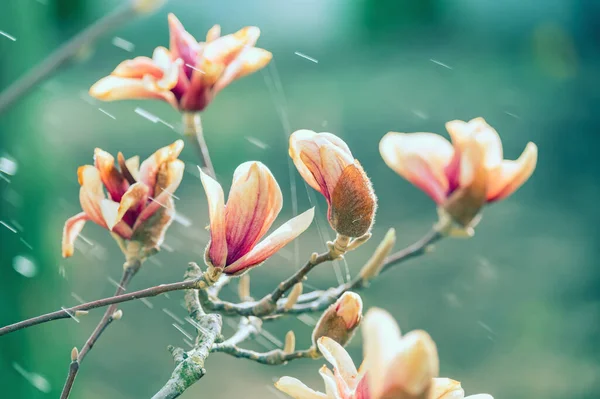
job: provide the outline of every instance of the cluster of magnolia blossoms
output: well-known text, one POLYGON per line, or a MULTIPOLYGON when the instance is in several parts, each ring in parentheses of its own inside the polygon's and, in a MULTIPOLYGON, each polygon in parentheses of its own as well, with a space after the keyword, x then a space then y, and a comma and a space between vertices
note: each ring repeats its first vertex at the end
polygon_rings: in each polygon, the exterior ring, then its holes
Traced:
POLYGON ((126 99, 160 99, 169 103, 176 109, 183 111, 202 111, 210 103, 217 93, 228 85, 234 80, 252 73, 264 67, 272 59, 272 54, 264 49, 254 47, 261 33, 258 27, 246 27, 233 34, 220 36, 220 25, 215 25, 208 31, 205 42, 198 42, 185 29, 174 15, 169 14, 170 42, 169 49, 160 46, 155 49, 152 57, 138 57, 132 60, 127 60, 118 65, 111 75, 100 80, 90 88, 90 94, 94 97, 107 101, 126 99))
POLYGON ((437 378, 439 370, 439 361, 435 343, 425 331, 413 331, 403 336, 393 318, 385 311, 374 308, 367 313, 363 323, 363 334, 364 362, 357 370, 350 356, 340 344, 327 336, 319 338, 317 343, 321 354, 333 365, 333 372, 324 365, 319 372, 325 383, 325 393, 313 390, 294 377, 282 377, 275 385, 278 389, 295 399, 482 399, 493 399, 489 394, 470 395, 466 398, 460 382, 446 378, 437 378))
POLYGON ((158 248, 164 239, 164 235, 174 216, 173 194, 183 178, 184 163, 177 159, 183 148, 183 142, 178 140, 169 146, 160 149, 140 164, 138 156, 125 160, 123 153, 118 154, 118 169, 115 165, 115 157, 97 147, 94 156, 94 165, 84 165, 77 170, 80 187, 80 202, 83 211, 67 220, 64 227, 62 245, 62 253, 64 257, 69 257, 73 254, 75 241, 84 226, 85 222, 89 220, 111 231, 118 241, 133 242, 141 244, 134 246, 137 253, 125 255, 142 258, 158 248), (109 193, 107 199, 104 189, 109 193))

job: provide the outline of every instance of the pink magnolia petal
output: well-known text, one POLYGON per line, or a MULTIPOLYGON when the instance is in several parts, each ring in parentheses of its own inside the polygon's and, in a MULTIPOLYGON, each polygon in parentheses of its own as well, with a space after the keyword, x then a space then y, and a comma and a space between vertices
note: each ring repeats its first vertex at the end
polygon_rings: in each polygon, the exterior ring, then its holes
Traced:
POLYGON ((111 74, 111 75, 124 78, 131 78, 140 79, 147 75, 151 75, 157 79, 162 78, 164 73, 162 68, 154 62, 152 58, 141 56, 143 57, 137 57, 131 60, 127 60, 120 63, 111 74))
POLYGON ((99 171, 94 167, 90 165, 84 165, 78 169, 78 179, 81 186, 80 193, 80 203, 83 211, 86 213, 90 220, 107 229, 107 226, 104 220, 100 206, 101 201, 106 198, 102 190, 102 183, 99 171))
POLYGON ((431 133, 415 133, 407 134, 390 132, 383 137, 379 146, 381 155, 385 163, 394 171, 416 186, 424 191, 439 204, 445 200, 449 185, 445 170, 452 158, 454 151, 450 143, 441 136, 431 133))
POLYGON ((280 188, 270 171, 265 165, 259 162, 247 162, 239 165, 235 172, 225 211, 225 218, 228 249, 227 264, 231 264, 250 251, 268 230, 281 210, 283 200, 280 188))
POLYGON ((395 321, 391 315, 382 309, 373 308, 367 312, 362 324, 364 356, 364 366, 368 373, 368 379, 369 389, 374 398, 380 397, 384 389, 386 372, 389 366, 400 349, 400 331, 395 321))
POLYGON ((172 92, 165 90, 161 90, 157 87, 154 79, 150 75, 146 75, 145 79, 141 79, 123 78, 115 76, 109 76, 101 79, 90 88, 89 93, 91 96, 104 101, 111 101, 133 99, 160 99, 169 103, 175 108, 178 108, 176 99, 172 92))
POLYGON ((176 159, 168 163, 169 171, 172 175, 170 179, 170 184, 161 191, 159 195, 153 198, 150 197, 150 201, 138 216, 133 228, 135 232, 139 226, 161 208, 166 208, 168 209, 172 207, 172 198, 176 190, 179 186, 183 177, 185 165, 182 161, 176 159))
POLYGON ((474 395, 470 395, 464 398, 465 399, 494 399, 492 395, 486 394, 476 394, 474 395))
POLYGON ((203 50, 202 57, 214 63, 223 65, 224 67, 233 61, 243 49, 245 45, 243 38, 230 34, 218 38, 206 44, 203 50))
POLYGON ((119 210, 119 203, 113 201, 109 199, 102 199, 100 203, 100 208, 103 219, 105 224, 108 229, 112 231, 113 227, 121 220, 118 216, 119 210))
POLYGON ((485 159, 486 167, 491 168, 497 167, 501 162, 503 158, 503 153, 501 140, 497 132, 482 118, 478 117, 468 122, 458 121, 451 121, 446 124, 447 129, 457 150, 462 151, 465 147, 467 142, 476 138, 483 146, 486 154, 485 159))
POLYGON ((199 46, 194 37, 187 32, 181 23, 174 14, 170 13, 168 16, 169 29, 170 33, 170 49, 173 59, 181 58, 185 64, 193 65, 197 57, 199 50, 199 46))
POLYGON ((290 220, 273 232, 257 245, 252 250, 232 264, 228 266, 224 269, 225 273, 230 274, 239 274, 252 267, 256 266, 264 261, 286 245, 298 236, 309 227, 314 217, 314 208, 312 208, 290 220))
POLYGON ((115 160, 113 156, 107 152, 99 148, 96 148, 94 154, 95 165, 100 173, 100 177, 112 200, 118 202, 122 199, 121 198, 128 188, 129 184, 127 181, 115 166, 115 160))
POLYGON ((234 33, 233 36, 237 38, 243 42, 245 46, 254 46, 256 43, 260 35, 260 28, 253 26, 247 26, 234 33))
POLYGON ((76 239, 80 233, 86 222, 90 218, 84 213, 86 212, 82 212, 68 219, 65 223, 63 231, 62 242, 62 256, 65 258, 72 256, 74 252, 74 243, 76 239))
POLYGON ((266 50, 259 48, 249 47, 251 48, 244 49, 239 56, 226 67, 221 76, 215 84, 213 88, 213 94, 217 93, 231 83, 232 81, 256 72, 266 66, 272 60, 272 53, 266 50))
MULTIPOLYGON (((333 192, 338 183, 341 176, 345 168, 354 162, 353 158, 349 157, 336 147, 332 145, 324 144, 320 144, 319 153, 321 164, 317 173, 321 174, 325 183, 328 194, 326 197, 331 199, 333 196, 333 192)), ((316 173, 313 170, 313 175, 316 173)))
POLYGON ((315 391, 310 388, 297 379, 290 377, 284 376, 278 380, 275 384, 275 386, 277 389, 295 399, 328 399, 327 395, 323 393, 315 391))
POLYGON ((354 389, 358 383, 357 376, 358 376, 358 372, 350 356, 344 348, 337 342, 328 337, 324 336, 318 339, 317 344, 321 353, 329 363, 331 363, 335 370, 338 372, 345 383, 350 389, 354 389))
MULTIPOLYGON (((112 230, 115 225, 120 222, 128 211, 131 211, 139 213, 146 203, 148 196, 148 188, 144 183, 137 182, 129 187, 129 188, 122 197, 115 213, 112 208, 114 208, 111 204, 108 212, 104 214, 109 230, 112 230)), ((132 226, 135 219, 133 220, 127 220, 132 226)))
POLYGON ((160 166, 165 162, 169 162, 177 159, 183 148, 184 144, 182 140, 178 140, 170 145, 157 150, 154 154, 143 161, 140 167, 139 180, 149 187, 149 196, 154 196, 154 190, 156 183, 157 176, 160 166))
POLYGON ((211 177, 204 173, 199 166, 201 181, 207 197, 208 202, 210 225, 210 234, 211 238, 208 253, 208 257, 214 267, 224 267, 226 262, 227 254, 224 195, 221 185, 211 177))
POLYGON ((505 198, 512 194, 522 185, 526 182, 533 173, 536 167, 538 150, 536 144, 529 142, 521 155, 516 161, 503 161, 499 168, 495 171, 491 171, 489 178, 487 198, 488 202, 497 201, 505 198))

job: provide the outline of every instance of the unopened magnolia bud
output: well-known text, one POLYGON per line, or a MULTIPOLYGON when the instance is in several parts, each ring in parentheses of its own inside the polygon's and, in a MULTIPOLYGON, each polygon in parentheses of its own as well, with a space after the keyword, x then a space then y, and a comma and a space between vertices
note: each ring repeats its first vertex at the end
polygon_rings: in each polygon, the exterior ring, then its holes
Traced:
POLYGON ((240 300, 245 301, 249 300, 250 296, 250 275, 248 274, 244 274, 239 278, 238 285, 238 295, 240 299, 240 300))
POLYGON ((313 331, 312 339, 315 346, 318 339, 324 336, 331 338, 343 346, 347 344, 351 338, 355 329, 359 324, 362 318, 362 300, 358 294, 351 292, 346 292, 333 304, 323 313, 313 331))
POLYGON ((74 362, 78 359, 79 353, 77 347, 74 347, 71 352, 71 361, 74 362))
POLYGON ((76 310, 75 313, 75 317, 78 317, 87 315, 90 312, 86 310, 76 310))
POLYGON ((298 283, 294 285, 287 298, 287 300, 283 306, 285 310, 288 310, 292 308, 296 303, 303 290, 303 286, 302 283, 298 283))
POLYGON ((380 272, 384 261, 394 247, 396 238, 394 229, 390 228, 381 242, 371 257, 363 267, 360 272, 361 279, 366 282, 377 276, 380 272))
POLYGON ((112 314, 112 320, 119 320, 121 319, 123 315, 123 311, 120 309, 116 311, 112 314))
POLYGON ((295 336, 294 332, 291 330, 286 334, 285 338, 285 342, 283 350, 284 353, 287 354, 294 352, 295 348, 295 336))

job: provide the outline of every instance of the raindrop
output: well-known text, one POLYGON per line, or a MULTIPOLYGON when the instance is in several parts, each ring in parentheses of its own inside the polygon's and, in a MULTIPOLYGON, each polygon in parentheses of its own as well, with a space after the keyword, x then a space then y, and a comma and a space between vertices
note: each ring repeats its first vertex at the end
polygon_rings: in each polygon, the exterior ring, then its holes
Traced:
POLYGON ((13 363, 13 368, 26 379, 29 383, 42 392, 47 393, 51 392, 51 386, 48 380, 44 377, 34 372, 30 372, 26 370, 21 366, 17 362, 13 363))
POLYGON ((18 169, 18 165, 15 159, 7 154, 3 154, 5 155, 0 156, 0 172, 1 172, 8 175, 15 175, 18 169))
POLYGON ((14 270, 25 277, 30 278, 36 276, 38 272, 37 267, 35 263, 31 258, 24 255, 18 255, 13 258, 13 266, 14 270))

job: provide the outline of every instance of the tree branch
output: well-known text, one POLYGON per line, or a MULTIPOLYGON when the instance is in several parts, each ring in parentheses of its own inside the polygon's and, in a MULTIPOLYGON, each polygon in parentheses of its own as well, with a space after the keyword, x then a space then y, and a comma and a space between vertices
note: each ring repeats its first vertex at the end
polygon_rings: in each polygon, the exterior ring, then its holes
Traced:
MULTIPOLYGON (((198 333, 195 345, 190 351, 184 353, 183 349, 170 347, 169 350, 172 353, 176 366, 170 378, 165 384, 151 399, 171 399, 179 397, 183 392, 201 378, 203 377, 206 372, 204 368, 204 363, 215 341, 221 334, 222 323, 221 316, 217 314, 206 314, 202 308, 199 301, 196 289, 188 289, 185 294, 185 300, 186 306, 191 318, 197 323, 196 326, 198 333)), ((197 281, 203 278, 197 265, 191 263, 185 276, 191 281, 197 281)))
POLYGON ((66 308, 29 319, 0 328, 0 336, 22 329, 54 320, 68 318, 79 315, 79 312, 142 298, 152 297, 173 291, 195 288, 198 289, 206 287, 206 282, 201 279, 192 280, 161 285, 112 297, 102 299, 66 308))
POLYGON ((24 95, 37 84, 45 79, 78 54, 84 48, 111 30, 115 29, 124 23, 129 21, 136 15, 150 11, 159 6, 161 2, 157 1, 130 0, 127 4, 102 18, 77 35, 59 48, 48 57, 19 79, 0 94, 0 114, 4 111, 12 104, 24 95))

